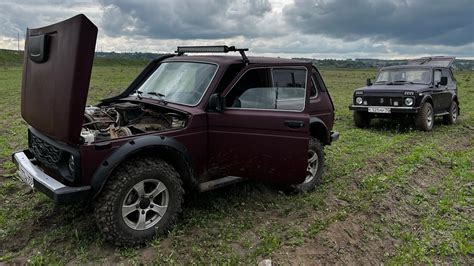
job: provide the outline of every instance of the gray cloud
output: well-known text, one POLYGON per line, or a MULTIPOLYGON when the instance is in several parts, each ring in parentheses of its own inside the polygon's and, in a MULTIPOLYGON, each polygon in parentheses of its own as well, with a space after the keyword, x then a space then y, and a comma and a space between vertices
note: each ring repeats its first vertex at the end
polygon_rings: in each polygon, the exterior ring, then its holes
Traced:
POLYGON ((160 39, 191 39, 195 38, 206 39, 228 38, 238 36, 246 36, 250 37, 266 35, 264 30, 266 26, 262 24, 265 16, 273 10, 269 0, 226 1, 212 0, 188 1, 151 1, 103 0, 104 11, 102 20, 103 28, 107 34, 113 36, 127 35, 143 36, 160 39))
POLYGON ((321 0, 297 0, 292 4, 286 5, 283 11, 285 21, 296 30, 309 34, 323 34, 331 37, 350 41, 362 38, 371 38, 375 40, 391 40, 396 43, 405 44, 436 44, 454 46, 463 45, 474 42, 474 0, 453 0, 449 1, 439 0, 414 0, 396 1, 359 0, 343 1, 321 0))
POLYGON ((4 0, 0 2, 0 48, 17 49, 17 31, 21 39, 27 27, 36 28, 60 21, 83 12, 99 27, 98 50, 109 51, 135 51, 168 52, 174 51, 177 45, 203 45, 226 44, 251 48, 249 54, 272 56, 334 58, 353 58, 360 57, 397 58, 433 55, 450 55, 474 59, 474 0, 455 0, 449 1, 431 0, 320 0, 290 2, 286 0, 232 0, 228 1, 210 0, 139 0, 135 1, 113 0, 4 0))

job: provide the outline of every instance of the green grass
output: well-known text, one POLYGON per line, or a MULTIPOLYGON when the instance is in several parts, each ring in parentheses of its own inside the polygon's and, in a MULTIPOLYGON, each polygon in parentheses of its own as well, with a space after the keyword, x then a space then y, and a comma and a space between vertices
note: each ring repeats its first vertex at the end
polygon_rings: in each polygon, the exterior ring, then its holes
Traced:
MULTIPOLYGON (((458 125, 446 126, 437 121, 433 132, 414 131, 409 125, 376 121, 370 129, 358 129, 353 126, 351 112, 347 109, 354 88, 363 86, 366 78, 375 76, 375 70, 323 70, 322 73, 330 91, 335 105, 337 118, 335 127, 341 134, 340 140, 326 148, 326 167, 323 184, 312 193, 301 195, 286 195, 276 186, 248 182, 194 196, 186 203, 178 224, 167 236, 160 236, 145 247, 127 248, 116 248, 104 242, 102 234, 98 233, 91 215, 93 208, 79 205, 56 206, 45 196, 39 193, 30 193, 20 182, 13 178, 14 167, 9 161, 10 152, 26 147, 26 125, 20 117, 20 98, 21 66, 7 66, 0 69, 1 116, 0 137, 0 154, 2 175, 0 179, 0 262, 12 262, 40 264, 93 263, 220 264, 254 264, 267 257, 280 264, 291 263, 312 264, 317 263, 340 264, 365 263, 410 264, 429 263, 472 264, 474 253, 473 195, 474 133, 474 82, 472 71, 455 72, 459 87, 461 114, 458 125)), ((104 62, 95 64, 88 103, 94 104, 101 98, 114 95, 129 84, 143 66, 137 63, 115 62, 104 62)))

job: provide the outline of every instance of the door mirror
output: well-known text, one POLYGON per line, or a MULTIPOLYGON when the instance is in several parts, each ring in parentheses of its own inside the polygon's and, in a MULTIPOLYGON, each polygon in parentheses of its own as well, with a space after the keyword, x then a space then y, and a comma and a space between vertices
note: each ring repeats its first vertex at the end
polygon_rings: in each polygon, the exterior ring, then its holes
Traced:
POLYGON ((439 85, 446 86, 448 83, 448 78, 446 77, 441 77, 439 84, 439 85))
POLYGON ((370 78, 367 78, 366 83, 367 86, 371 86, 373 84, 370 78))
POLYGON ((224 105, 224 100, 225 98, 216 93, 211 95, 209 100, 208 109, 209 111, 218 112, 222 112, 224 105))

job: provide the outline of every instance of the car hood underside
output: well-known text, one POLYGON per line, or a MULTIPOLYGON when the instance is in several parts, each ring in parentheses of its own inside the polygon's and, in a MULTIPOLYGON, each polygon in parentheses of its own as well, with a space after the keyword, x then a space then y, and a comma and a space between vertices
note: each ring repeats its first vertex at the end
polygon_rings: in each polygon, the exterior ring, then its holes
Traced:
POLYGON ((80 135, 89 86, 94 55, 97 33, 97 27, 85 16, 81 14, 59 23, 41 28, 27 30, 23 68, 21 112, 26 122, 37 130, 52 138, 72 144, 78 144, 80 140, 80 135))

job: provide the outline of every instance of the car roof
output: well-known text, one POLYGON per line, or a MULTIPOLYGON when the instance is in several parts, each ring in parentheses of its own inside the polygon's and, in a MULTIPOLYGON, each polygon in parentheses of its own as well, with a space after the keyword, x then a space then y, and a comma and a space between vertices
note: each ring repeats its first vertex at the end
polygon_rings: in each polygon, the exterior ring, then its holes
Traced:
MULTIPOLYGON (((194 61, 214 63, 219 65, 223 65, 240 64, 244 63, 241 56, 231 56, 211 55, 207 55, 191 56, 185 55, 187 56, 175 56, 164 60, 163 62, 180 61, 194 61)), ((287 64, 293 65, 311 64, 311 62, 309 61, 300 60, 283 58, 263 57, 258 57, 248 56, 249 64, 287 64)))

